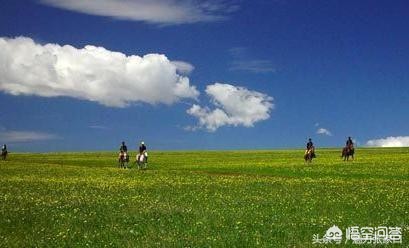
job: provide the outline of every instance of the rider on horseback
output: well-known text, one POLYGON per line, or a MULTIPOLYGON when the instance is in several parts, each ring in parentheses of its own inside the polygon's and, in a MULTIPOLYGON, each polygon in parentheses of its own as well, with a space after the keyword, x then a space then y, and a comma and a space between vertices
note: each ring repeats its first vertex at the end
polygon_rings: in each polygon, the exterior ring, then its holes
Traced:
POLYGON ((124 140, 121 145, 119 150, 121 151, 119 152, 123 152, 127 153, 127 145, 126 147, 124 140))
POLYGON ((347 139, 346 144, 347 149, 352 150, 354 149, 354 144, 351 138, 352 137, 348 137, 348 141, 347 139))
POLYGON ((121 161, 128 162, 129 160, 129 156, 127 152, 128 151, 124 141, 121 144, 119 151, 119 159, 118 157, 119 161, 121 161))
POLYGON ((348 137, 347 142, 346 140, 346 145, 343 149, 342 152, 342 156, 344 159, 344 161, 349 160, 350 155, 354 160, 354 144, 351 138, 352 137, 348 137))
POLYGON ((1 151, 1 155, 4 161, 6 159, 7 153, 8 153, 6 144, 3 144, 1 151))
POLYGON ((141 154, 145 151, 146 151, 147 148, 146 147, 144 141, 142 141, 140 146, 139 147, 139 153, 141 154))
POLYGON ((147 149, 144 142, 142 141, 140 144, 139 149, 139 153, 136 157, 136 161, 138 166, 138 169, 146 169, 147 167, 147 162, 148 156, 147 149))
MULTIPOLYGON (((139 155, 141 155, 145 153, 147 149, 145 145, 144 141, 142 141, 139 147, 139 155)), ((146 155, 146 158, 145 158, 147 162, 147 155, 146 153, 145 157, 146 155)))
POLYGON ((314 146, 311 138, 310 137, 306 146, 306 149, 305 154, 311 153, 312 154, 312 158, 313 158, 317 157, 315 155, 315 148, 314 146))

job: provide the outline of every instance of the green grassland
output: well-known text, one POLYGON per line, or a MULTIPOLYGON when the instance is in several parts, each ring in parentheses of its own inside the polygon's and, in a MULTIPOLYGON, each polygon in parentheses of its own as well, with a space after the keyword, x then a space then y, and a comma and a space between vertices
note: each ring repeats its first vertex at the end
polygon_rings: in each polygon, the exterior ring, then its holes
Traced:
MULTIPOLYGON (((387 245, 387 247, 409 247, 409 148, 387 149, 358 149, 354 162, 342 162, 339 149, 322 149, 317 151, 318 157, 310 164, 303 163, 303 150, 243 151, 224 151, 150 152, 149 168, 145 171, 139 171, 134 167, 128 170, 116 168, 116 152, 77 153, 10 154, 8 161, 0 161, 0 247, 7 247, 171 247, 324 247, 312 243, 313 234, 323 235, 330 226, 337 225, 343 230, 351 226, 369 227, 388 226, 402 227, 403 245, 387 245)), ((330 247, 376 247, 343 244, 330 247)))

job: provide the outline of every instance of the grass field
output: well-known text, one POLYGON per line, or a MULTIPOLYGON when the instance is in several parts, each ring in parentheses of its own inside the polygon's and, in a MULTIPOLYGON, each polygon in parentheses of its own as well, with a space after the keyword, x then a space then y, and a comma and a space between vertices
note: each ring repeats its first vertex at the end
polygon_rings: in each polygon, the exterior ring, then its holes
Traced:
MULTIPOLYGON (((150 152, 149 169, 145 171, 117 169, 115 152, 88 153, 10 154, 8 162, 0 161, 0 247, 64 246, 73 247, 249 247, 324 247, 311 243, 314 233, 322 236, 329 227, 337 224, 343 231, 350 226, 368 227, 389 226, 402 228, 403 245, 387 245, 387 247, 409 247, 409 148, 358 149, 355 162, 341 162, 339 149, 322 149, 317 152, 318 158, 311 164, 304 164, 302 150, 195 152, 150 152)), ((354 245, 347 243, 330 247, 376 247, 354 245)))

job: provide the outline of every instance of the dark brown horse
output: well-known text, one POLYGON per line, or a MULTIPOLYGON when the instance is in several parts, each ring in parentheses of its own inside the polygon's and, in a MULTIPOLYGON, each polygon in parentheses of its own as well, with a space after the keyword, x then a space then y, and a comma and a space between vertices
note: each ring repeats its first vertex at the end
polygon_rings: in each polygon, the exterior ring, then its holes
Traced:
POLYGON ((342 157, 344 161, 348 161, 351 156, 353 161, 354 157, 354 148, 352 147, 344 147, 342 150, 341 159, 342 157))

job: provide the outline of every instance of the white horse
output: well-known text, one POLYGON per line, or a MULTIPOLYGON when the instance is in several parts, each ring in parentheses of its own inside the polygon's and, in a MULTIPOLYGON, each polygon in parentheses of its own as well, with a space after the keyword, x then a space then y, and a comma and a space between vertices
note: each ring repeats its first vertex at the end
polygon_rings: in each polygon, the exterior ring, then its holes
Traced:
POLYGON ((146 169, 147 167, 147 163, 148 155, 147 151, 145 151, 141 154, 139 154, 136 156, 136 160, 138 167, 138 169, 146 169))

